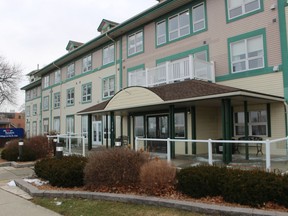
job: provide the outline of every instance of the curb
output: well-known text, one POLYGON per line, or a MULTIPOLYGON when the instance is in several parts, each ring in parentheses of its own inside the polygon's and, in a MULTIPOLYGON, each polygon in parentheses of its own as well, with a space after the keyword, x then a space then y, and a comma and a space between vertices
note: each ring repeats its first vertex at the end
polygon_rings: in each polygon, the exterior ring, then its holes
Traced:
POLYGON ((29 194, 33 197, 60 198, 75 198, 90 199, 99 200, 112 201, 137 204, 158 206, 178 209, 182 210, 191 211, 204 214, 217 215, 228 215, 234 216, 238 215, 249 216, 253 215, 258 216, 287 216, 287 213, 283 212, 275 211, 267 211, 258 209, 248 208, 233 207, 210 204, 182 201, 145 196, 131 195, 118 194, 108 193, 90 192, 82 191, 72 191, 40 190, 32 185, 26 182, 22 179, 14 180, 17 186, 29 194))
POLYGON ((6 162, 0 163, 0 167, 8 167, 10 166, 15 168, 19 168, 32 167, 35 165, 35 162, 19 163, 12 161, 14 162, 6 162))

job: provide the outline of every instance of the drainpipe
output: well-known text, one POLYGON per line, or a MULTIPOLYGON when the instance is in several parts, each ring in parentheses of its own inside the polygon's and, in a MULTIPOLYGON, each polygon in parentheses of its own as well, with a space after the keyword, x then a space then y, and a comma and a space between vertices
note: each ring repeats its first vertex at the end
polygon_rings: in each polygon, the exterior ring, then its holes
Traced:
MULTIPOLYGON (((288 119, 288 112, 287 114, 288 110, 288 105, 286 101, 284 102, 284 106, 285 112, 284 110, 285 114, 285 127, 286 137, 288 136, 287 125, 288 127, 287 123, 288 121, 287 117, 288 119)), ((286 141, 286 156, 288 159, 288 141, 286 141)))

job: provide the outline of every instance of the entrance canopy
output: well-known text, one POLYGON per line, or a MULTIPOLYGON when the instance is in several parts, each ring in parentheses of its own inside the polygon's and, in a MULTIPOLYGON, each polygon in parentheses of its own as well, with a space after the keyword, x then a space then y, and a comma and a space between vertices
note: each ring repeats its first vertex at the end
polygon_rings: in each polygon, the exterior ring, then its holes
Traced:
POLYGON ((109 100, 103 102, 86 109, 78 112, 79 115, 96 114, 103 114, 111 112, 118 112, 122 113, 129 112, 138 112, 150 110, 157 110, 172 105, 181 107, 185 106, 202 105, 207 105, 211 106, 216 105, 218 106, 222 101, 218 99, 232 99, 233 105, 243 104, 243 101, 247 101, 250 104, 268 103, 277 102, 284 102, 284 98, 277 96, 260 93, 241 89, 217 84, 198 80, 188 80, 186 81, 180 82, 148 88, 144 87, 128 87, 121 90, 109 100))

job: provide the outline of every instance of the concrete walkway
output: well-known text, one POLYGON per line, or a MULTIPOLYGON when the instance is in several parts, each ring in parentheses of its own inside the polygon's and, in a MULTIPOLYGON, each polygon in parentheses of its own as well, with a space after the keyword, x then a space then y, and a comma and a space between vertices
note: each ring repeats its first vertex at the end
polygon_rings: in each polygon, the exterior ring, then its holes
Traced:
POLYGON ((31 196, 22 190, 15 186, 8 186, 8 183, 13 180, 31 176, 34 172, 32 168, 26 167, 20 168, 16 168, 8 166, 9 167, 0 167, 0 216, 40 216, 60 216, 58 214, 35 204, 27 200, 32 199, 31 196))
POLYGON ((43 191, 24 181, 22 178, 31 176, 34 172, 32 168, 26 167, 14 168, 16 167, 0 167, 0 216, 12 215, 15 216, 49 216, 60 216, 58 214, 27 201, 33 197, 68 198, 78 198, 102 200, 106 200, 118 202, 152 205, 180 209, 212 215, 238 215, 249 216, 253 215, 258 216, 287 216, 288 212, 268 211, 257 209, 249 208, 233 207, 209 204, 165 199, 154 197, 131 195, 106 193, 102 193, 82 191, 43 191), (18 187, 11 187, 6 184, 12 180, 15 182, 18 187))

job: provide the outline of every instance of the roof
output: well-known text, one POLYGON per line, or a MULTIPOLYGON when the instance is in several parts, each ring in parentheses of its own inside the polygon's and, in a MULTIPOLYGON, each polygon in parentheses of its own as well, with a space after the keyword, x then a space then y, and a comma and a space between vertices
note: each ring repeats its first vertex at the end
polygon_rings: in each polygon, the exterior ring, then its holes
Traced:
POLYGON ((22 87, 21 90, 28 90, 33 88, 37 86, 40 86, 41 84, 41 79, 39 79, 35 81, 31 83, 30 83, 27 85, 22 87))
POLYGON ((72 45, 74 49, 79 47, 83 45, 83 43, 70 40, 69 39, 68 45, 67 43, 66 49, 68 52, 71 48, 72 45))
MULTIPOLYGON (((198 80, 187 80, 185 81, 153 87, 148 88, 144 87, 139 87, 149 90, 158 96, 163 100, 163 103, 169 102, 173 103, 174 102, 178 102, 190 100, 203 100, 203 96, 207 99, 214 97, 224 97, 224 95, 239 96, 250 96, 255 97, 266 96, 270 99, 274 99, 283 100, 282 97, 268 95, 241 89, 222 85, 198 80)), ((111 99, 95 105, 77 113, 79 114, 83 114, 104 111, 108 104, 113 98, 111 99)), ((135 87, 127 87, 117 93, 114 97, 123 91, 125 91, 131 88, 137 88, 135 87)), ((131 104, 131 108, 136 106, 131 104)))
POLYGON ((106 24, 107 26, 110 25, 112 27, 114 27, 120 24, 106 19, 103 19, 99 26, 97 30, 100 32, 102 32, 102 31, 106 24))

